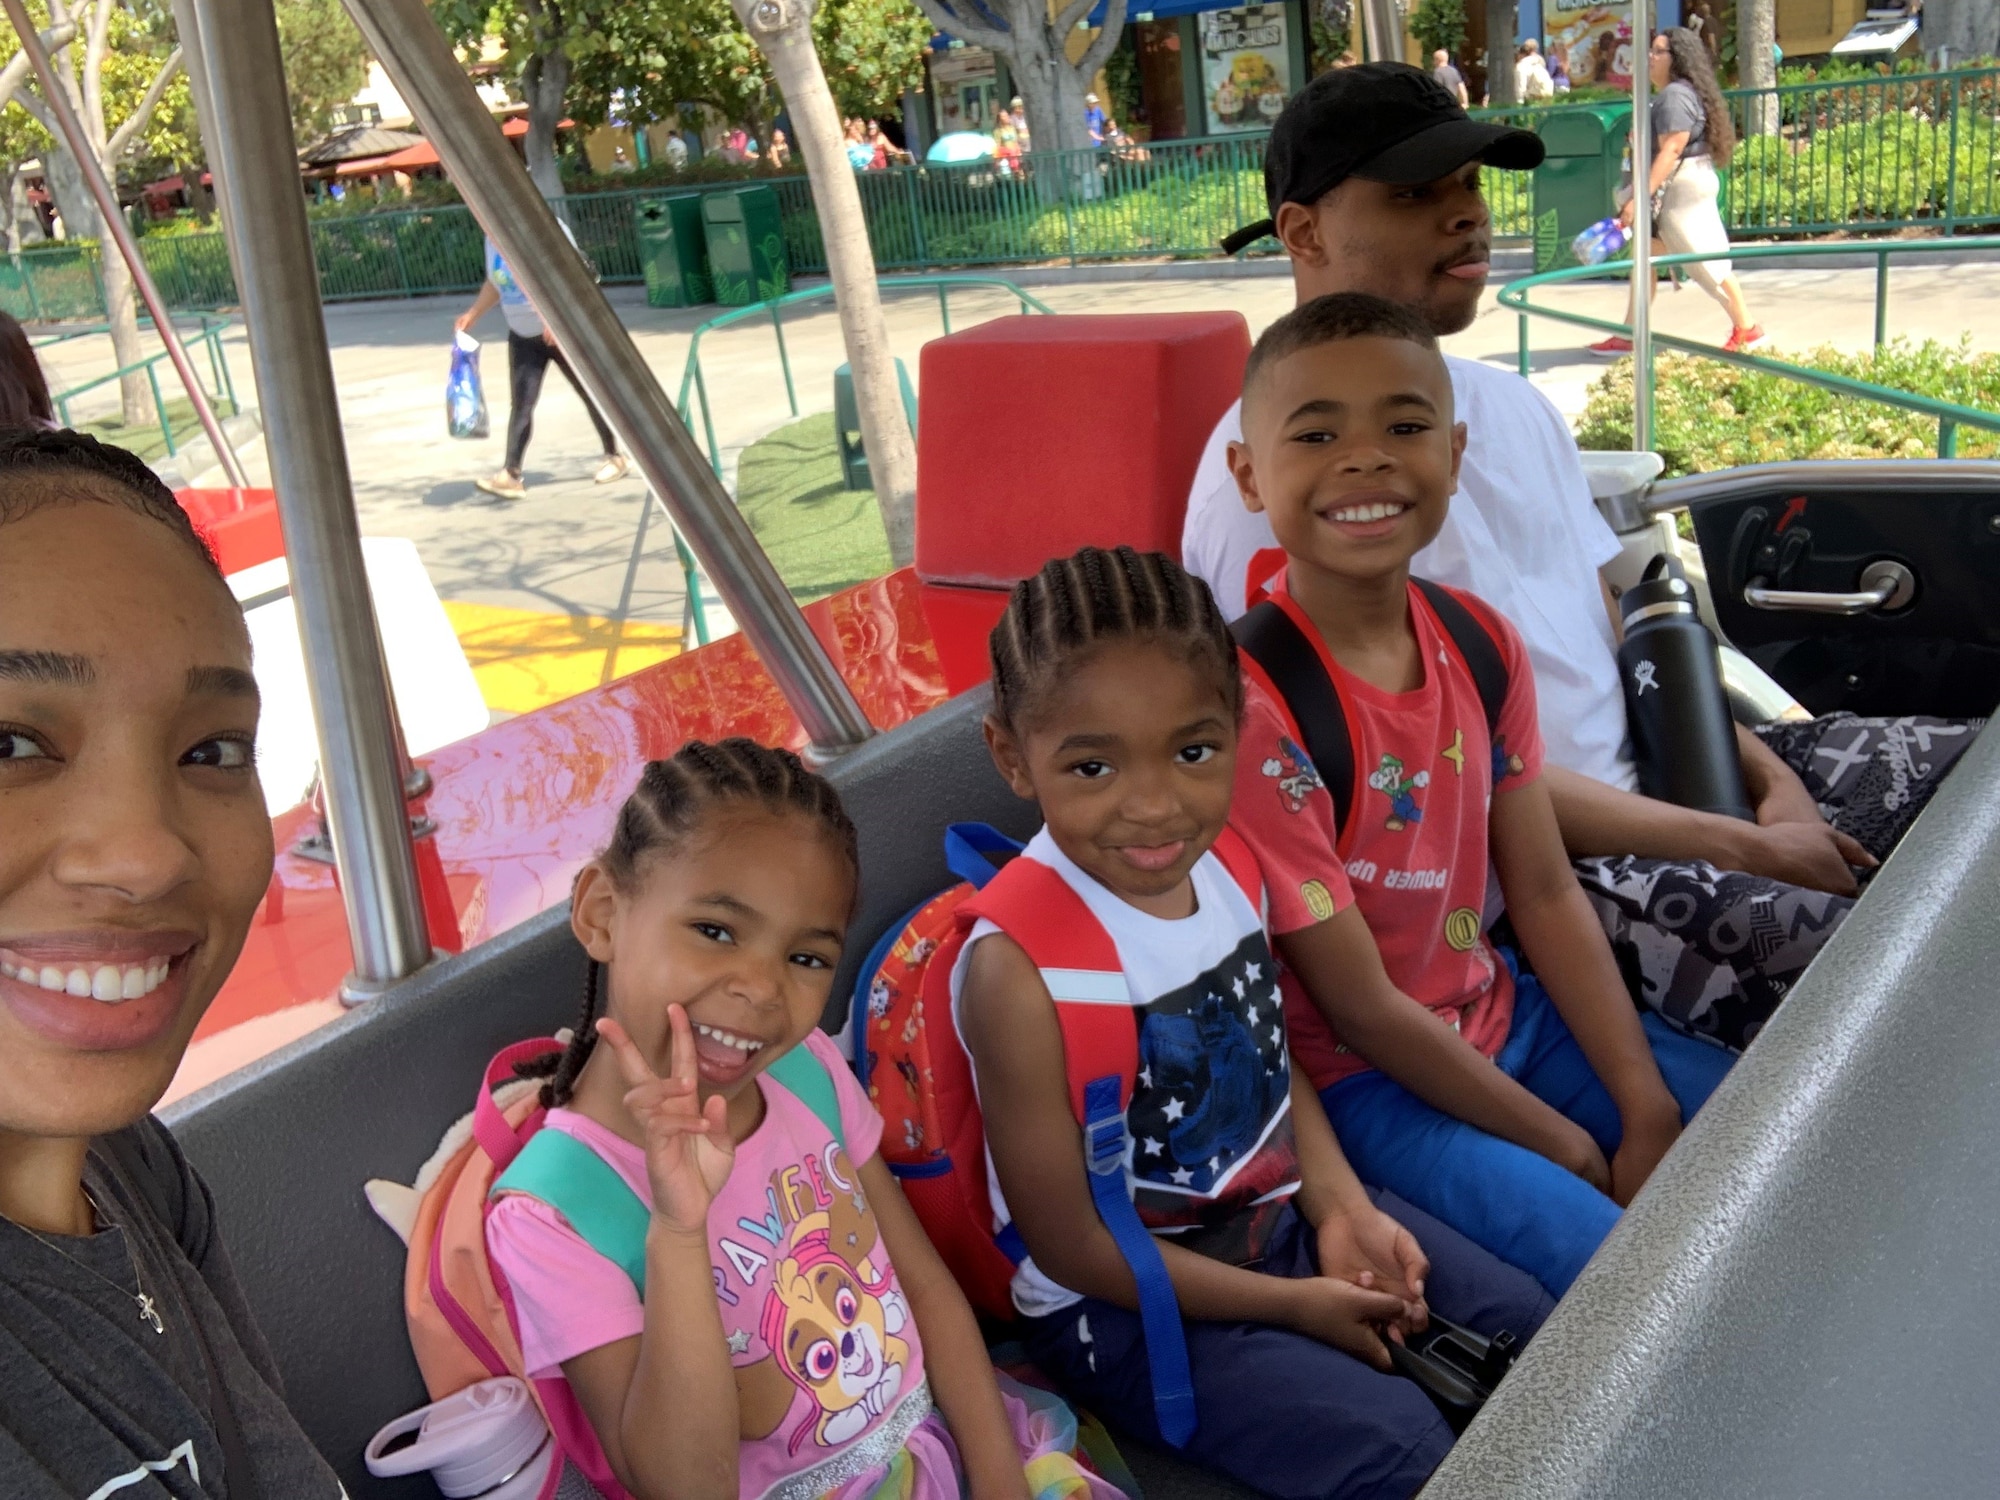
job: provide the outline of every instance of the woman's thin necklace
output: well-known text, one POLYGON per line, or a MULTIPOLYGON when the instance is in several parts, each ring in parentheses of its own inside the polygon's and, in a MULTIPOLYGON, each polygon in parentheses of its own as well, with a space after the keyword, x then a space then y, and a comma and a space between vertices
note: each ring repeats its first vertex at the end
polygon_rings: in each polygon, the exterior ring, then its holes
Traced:
MULTIPOLYGON (((136 1302, 139 1318, 150 1326, 156 1335, 164 1335, 165 1327, 152 1296, 146 1292, 136 1257, 128 1242, 125 1247, 139 1291, 135 1294, 65 1251, 46 1236, 26 1225, 17 1225, 43 1245, 73 1265, 136 1302)), ((109 1218, 104 1214, 86 1186, 82 1191, 93 1215, 93 1226, 113 1227, 109 1218)))

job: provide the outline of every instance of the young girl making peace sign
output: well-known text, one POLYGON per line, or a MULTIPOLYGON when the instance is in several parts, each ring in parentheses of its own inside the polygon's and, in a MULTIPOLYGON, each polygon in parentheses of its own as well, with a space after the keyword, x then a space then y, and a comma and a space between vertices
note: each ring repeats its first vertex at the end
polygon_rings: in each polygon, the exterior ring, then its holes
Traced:
POLYGON ((856 895, 856 836, 831 787, 788 753, 733 739, 653 763, 621 813, 611 847, 579 877, 571 923, 592 961, 582 1023, 545 1089, 547 1124, 591 1148, 651 1207, 642 1285, 588 1245, 552 1207, 523 1193, 502 1197, 488 1219, 489 1256, 511 1291, 529 1372, 564 1378, 620 1487, 640 1500, 817 1496, 1071 1500, 1116 1494, 1073 1462, 1074 1419, 1049 1397, 1001 1393, 971 1311, 876 1152, 883 1122, 818 1027, 856 895), (830 1079, 839 1128, 768 1070, 799 1046, 830 1079))

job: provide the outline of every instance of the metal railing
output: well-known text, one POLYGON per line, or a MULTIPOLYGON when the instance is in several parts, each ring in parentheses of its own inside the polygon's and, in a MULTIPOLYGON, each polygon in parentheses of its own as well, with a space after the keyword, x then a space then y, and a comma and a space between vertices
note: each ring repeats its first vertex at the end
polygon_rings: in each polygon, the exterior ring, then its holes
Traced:
MULTIPOLYGON (((1958 429, 1963 426, 2000 432, 2000 413, 1880 386, 1845 375, 1754 354, 1733 352, 1678 336, 1652 332, 1648 349, 1659 346, 1930 417, 1938 422, 1937 456, 1956 457, 1958 429)), ((1857 246, 1853 244, 1788 244, 1734 247, 1727 251, 1653 256, 1652 268, 1661 269, 1718 259, 1745 260, 1871 256, 1875 259, 1874 346, 1879 349, 1887 340, 1888 273, 1891 256, 1963 252, 2000 252, 2000 236, 1909 241, 1857 246)), ((1538 316, 1603 333, 1631 337, 1631 325, 1529 301, 1529 294, 1540 287, 1578 282, 1630 279, 1630 263, 1564 268, 1515 280, 1499 290, 1498 301, 1519 315, 1518 369, 1526 377, 1531 370, 1530 318, 1538 316)))
MULTIPOLYGON (((878 269, 895 271, 1032 262, 1215 257, 1220 238, 1263 212, 1265 132, 1084 151, 1034 153, 1017 172, 994 163, 902 165, 859 174, 858 184, 878 269)), ((1774 236, 2000 224, 2000 68, 1795 84, 1726 93, 1743 139, 1724 179, 1724 218, 1737 235, 1774 236)), ((323 215, 311 223, 323 302, 473 292, 484 274, 481 231, 467 208, 455 204, 323 215)), ((0 261, 0 306, 26 322, 104 315, 95 245, 67 243, 30 249, 0 261)), ((568 194, 559 207, 600 280, 621 285, 643 281, 637 209, 663 196, 736 191, 745 180, 568 194)), ((140 239, 142 256, 171 307, 189 311, 234 305, 237 295, 221 233, 151 234, 140 239)), ((824 273, 826 261, 809 180, 801 174, 748 178, 776 192, 790 270, 806 275, 824 273)), ((1516 241, 1531 235, 1532 174, 1495 171, 1485 178, 1496 238, 1516 241)), ((1537 130, 1560 102, 1473 114, 1537 130)))
MULTIPOLYGON (((179 445, 159 374, 160 362, 170 360, 170 352, 164 349, 146 358, 56 393, 51 398, 62 427, 73 427, 72 404, 77 398, 118 381, 130 373, 144 372, 148 382, 167 456, 177 456, 179 445)), ((210 380, 208 395, 217 408, 226 404, 230 416, 240 411, 222 335, 233 325, 229 320, 216 320, 203 316, 200 331, 185 341, 191 353, 197 348, 206 347, 210 380)), ((76 336, 103 331, 101 327, 64 336, 76 336)))
MULTIPOLYGON (((701 344, 707 333, 757 317, 769 316, 773 328, 791 416, 801 415, 781 318, 782 308, 806 302, 830 300, 834 295, 832 286, 796 291, 777 298, 730 310, 700 324, 692 334, 676 405, 681 421, 692 429, 692 399, 699 397, 702 427, 714 473, 719 480, 724 472, 700 359, 701 344)), ((998 288, 1017 299, 1022 312, 1050 314, 1053 310, 1011 281, 999 277, 944 275, 899 278, 881 283, 884 294, 919 288, 936 289, 944 334, 952 332, 948 296, 952 288, 998 288)))
POLYGON ((1951 233, 1961 226, 2000 222, 2000 68, 1940 73, 1889 75, 1728 93, 1741 142, 1727 172, 1726 221, 1734 232, 1763 235, 1924 226, 1951 233))

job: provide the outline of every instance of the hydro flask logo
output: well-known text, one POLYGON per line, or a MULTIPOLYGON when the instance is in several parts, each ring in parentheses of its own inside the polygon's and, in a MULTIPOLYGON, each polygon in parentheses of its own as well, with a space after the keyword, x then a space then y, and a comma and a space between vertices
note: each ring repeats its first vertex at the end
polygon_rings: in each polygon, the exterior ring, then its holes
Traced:
POLYGON ((1649 659, 1642 659, 1635 664, 1633 673, 1636 684, 1635 696, 1642 696, 1647 689, 1659 690, 1659 685, 1656 680, 1656 667, 1654 662, 1649 659))

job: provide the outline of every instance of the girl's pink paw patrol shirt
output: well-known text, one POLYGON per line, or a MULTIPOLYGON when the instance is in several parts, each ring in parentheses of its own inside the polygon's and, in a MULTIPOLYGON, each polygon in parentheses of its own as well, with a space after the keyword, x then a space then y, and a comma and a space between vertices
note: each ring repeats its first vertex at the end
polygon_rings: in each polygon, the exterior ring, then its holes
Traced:
MULTIPOLYGON (((829 1039, 816 1032, 805 1042, 835 1081, 844 1141, 836 1141, 813 1111, 780 1083, 759 1077, 767 1108, 760 1128, 738 1146, 731 1174, 707 1214, 713 1279, 738 1385, 741 1426, 740 1493, 744 1498, 821 1496, 878 1478, 932 1412, 917 1332, 853 1164, 875 1156, 883 1123, 829 1039)), ((511 1194, 494 1205, 487 1223, 488 1254, 512 1290, 526 1367, 537 1378, 560 1377, 563 1361, 642 1333, 642 1302, 628 1275, 581 1240, 557 1211, 532 1198, 511 1194)), ((614 1167, 642 1202, 652 1203, 643 1150, 577 1113, 556 1108, 545 1122, 584 1143, 614 1167)))

